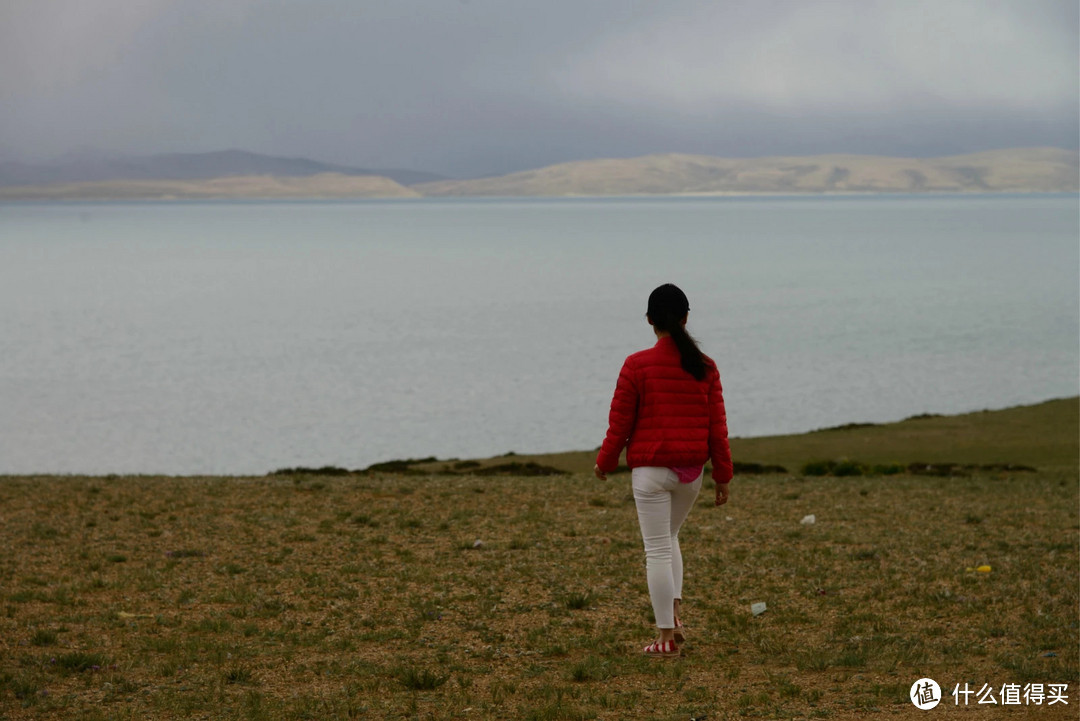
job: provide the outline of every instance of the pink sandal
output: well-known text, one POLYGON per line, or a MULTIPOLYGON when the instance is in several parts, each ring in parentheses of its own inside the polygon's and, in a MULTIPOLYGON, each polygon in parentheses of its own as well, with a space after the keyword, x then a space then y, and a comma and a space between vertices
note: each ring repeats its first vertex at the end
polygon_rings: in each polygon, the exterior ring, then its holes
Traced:
POLYGON ((647 656, 652 657, 677 657, 682 654, 677 644, 674 640, 662 641, 658 640, 643 649, 643 653, 647 656))

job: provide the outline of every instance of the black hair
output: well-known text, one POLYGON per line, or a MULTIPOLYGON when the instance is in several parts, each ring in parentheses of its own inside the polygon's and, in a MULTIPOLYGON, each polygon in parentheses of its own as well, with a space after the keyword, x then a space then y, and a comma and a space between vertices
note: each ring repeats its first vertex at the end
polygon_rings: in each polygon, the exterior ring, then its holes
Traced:
POLYGON ((649 295, 647 315, 648 319, 657 330, 667 332, 675 343, 680 353, 682 368, 699 381, 705 380, 706 374, 706 360, 696 341, 685 329, 683 322, 689 310, 688 299, 681 289, 669 283, 658 287, 649 295))

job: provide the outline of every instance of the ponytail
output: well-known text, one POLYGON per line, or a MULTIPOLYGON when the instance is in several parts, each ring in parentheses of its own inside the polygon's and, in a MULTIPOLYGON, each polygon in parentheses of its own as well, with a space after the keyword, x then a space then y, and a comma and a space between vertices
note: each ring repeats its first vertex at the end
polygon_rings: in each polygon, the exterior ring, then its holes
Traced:
POLYGON ((689 307, 685 294, 674 284, 665 284, 655 289, 649 297, 647 316, 657 331, 667 332, 675 343, 681 355, 681 367, 698 381, 703 381, 706 376, 706 360, 696 341, 685 329, 684 323, 689 307))
POLYGON ((688 333, 680 320, 673 324, 668 331, 680 352, 681 360, 681 367, 698 381, 703 381, 706 376, 706 366, 703 354, 694 338, 688 333))

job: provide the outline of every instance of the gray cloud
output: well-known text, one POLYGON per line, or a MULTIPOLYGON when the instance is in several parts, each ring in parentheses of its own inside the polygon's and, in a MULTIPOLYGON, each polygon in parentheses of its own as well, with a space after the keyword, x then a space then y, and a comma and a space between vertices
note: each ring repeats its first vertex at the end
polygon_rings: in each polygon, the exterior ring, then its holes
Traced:
POLYGON ((662 3, 616 0, 521 2, 502 0, 311 0, 303 3, 280 0, 9 0, 0 9, 0 153, 36 160, 82 146, 129 152, 196 151, 231 147, 377 166, 403 166, 470 175, 505 171, 576 158, 672 151, 741 155, 835 152, 932 155, 1017 145, 1077 145, 1080 39, 1075 1, 884 0, 714 2, 675 0, 662 3))
POLYGON ((704 4, 691 11, 605 38, 574 63, 574 72, 565 84, 583 94, 639 98, 693 110, 733 104, 752 105, 776 110, 831 107, 900 109, 912 101, 954 101, 963 104, 1037 109, 1076 97, 1076 71, 1069 54, 1076 49, 1075 36, 1024 8, 997 3, 917 0, 879 2, 865 1, 857 3, 789 3, 760 6, 772 10, 766 15, 735 15, 723 6, 704 4))

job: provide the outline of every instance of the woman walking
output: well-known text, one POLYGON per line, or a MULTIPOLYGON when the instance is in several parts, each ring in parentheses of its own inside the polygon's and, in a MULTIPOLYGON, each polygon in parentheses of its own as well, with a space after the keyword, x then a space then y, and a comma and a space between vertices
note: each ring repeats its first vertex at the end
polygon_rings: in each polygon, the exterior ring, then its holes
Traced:
POLYGON ((689 308, 685 294, 673 284, 664 284, 649 295, 647 318, 657 337, 655 346, 630 355, 622 366, 611 405, 608 430, 593 471, 603 481, 616 467, 625 446, 646 557, 647 583, 660 638, 644 648, 645 655, 661 657, 678 656, 685 633, 679 616, 684 568, 677 534, 700 492, 704 463, 711 459, 717 507, 728 501, 728 485, 733 473, 721 383, 715 363, 703 353, 685 329, 689 308))

